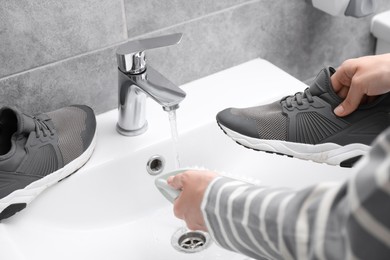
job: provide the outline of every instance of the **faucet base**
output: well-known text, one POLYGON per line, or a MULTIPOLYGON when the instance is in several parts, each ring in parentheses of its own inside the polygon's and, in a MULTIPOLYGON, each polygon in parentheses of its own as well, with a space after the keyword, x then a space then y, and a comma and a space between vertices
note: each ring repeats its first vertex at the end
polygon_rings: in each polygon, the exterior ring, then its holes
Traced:
POLYGON ((140 135, 144 133, 145 133, 148 128, 148 124, 146 120, 145 125, 138 129, 132 130, 130 130, 124 129, 117 124, 116 127, 117 132, 121 134, 121 135, 128 136, 135 136, 140 135))

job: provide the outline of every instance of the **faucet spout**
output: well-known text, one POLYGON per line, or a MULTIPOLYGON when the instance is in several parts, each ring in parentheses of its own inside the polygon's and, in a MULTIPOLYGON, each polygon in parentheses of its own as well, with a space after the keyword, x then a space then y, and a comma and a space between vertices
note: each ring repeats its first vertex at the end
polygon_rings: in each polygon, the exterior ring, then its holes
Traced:
POLYGON ((145 50, 178 44, 183 36, 180 32, 175 34, 167 35, 158 37, 128 42, 124 44, 117 49, 118 74, 118 103, 119 117, 117 125, 117 131, 123 135, 132 136, 142 134, 147 130, 147 123, 145 116, 146 96, 150 97, 162 106, 165 111, 171 111, 177 109, 180 103, 185 97, 186 93, 154 69, 146 64, 145 50))
POLYGON ((149 96, 162 106, 164 110, 173 110, 173 108, 178 108, 179 104, 185 97, 186 93, 165 77, 151 67, 149 66, 146 71, 142 76, 138 75, 135 77, 130 77, 134 80, 136 85, 149 96))
POLYGON ((146 107, 146 97, 150 97, 163 107, 162 108, 166 111, 171 111, 177 109, 180 103, 185 97, 186 93, 165 77, 149 66, 142 74, 129 74, 118 70, 118 85, 119 89, 118 104, 119 116, 117 126, 117 131, 122 134, 128 136, 134 136, 144 133, 147 129, 147 123, 145 115, 146 107))

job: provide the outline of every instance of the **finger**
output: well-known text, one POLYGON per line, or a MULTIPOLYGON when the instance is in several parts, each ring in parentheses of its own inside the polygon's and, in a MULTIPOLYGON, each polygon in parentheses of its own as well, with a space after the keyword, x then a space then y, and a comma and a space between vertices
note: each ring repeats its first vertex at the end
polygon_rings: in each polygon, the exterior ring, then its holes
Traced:
POLYGON ((349 59, 351 60, 346 60, 336 71, 331 77, 331 82, 333 89, 337 92, 344 87, 349 87, 352 83, 352 79, 355 74, 357 70, 356 63, 353 59, 349 59))
POLYGON ((188 228, 188 229, 192 230, 196 231, 194 230, 199 230, 207 232, 208 231, 206 226, 204 224, 196 223, 192 221, 190 221, 186 219, 185 220, 186 224, 188 228))
POLYGON ((344 100, 339 106, 335 108, 334 113, 338 116, 343 117, 348 115, 357 109, 364 95, 360 90, 359 92, 359 88, 353 88, 352 85, 346 97, 344 100))
POLYGON ((331 77, 331 84, 333 88, 336 93, 340 91, 345 86, 342 82, 341 78, 344 77, 344 74, 342 70, 337 70, 331 77))
POLYGON ((184 219, 184 213, 180 204, 180 199, 176 199, 174 203, 173 212, 174 212, 174 216, 180 219, 184 219))
POLYGON ((171 176, 167 179, 167 183, 171 186, 176 189, 182 189, 183 185, 182 176, 182 174, 177 174, 179 175, 171 176))
POLYGON ((186 213, 183 220, 186 222, 187 227, 191 230, 198 230, 207 231, 207 229, 202 213, 198 212, 191 211, 186 213))
POLYGON ((337 92, 336 93, 340 98, 345 99, 348 93, 349 89, 349 87, 343 87, 337 92))

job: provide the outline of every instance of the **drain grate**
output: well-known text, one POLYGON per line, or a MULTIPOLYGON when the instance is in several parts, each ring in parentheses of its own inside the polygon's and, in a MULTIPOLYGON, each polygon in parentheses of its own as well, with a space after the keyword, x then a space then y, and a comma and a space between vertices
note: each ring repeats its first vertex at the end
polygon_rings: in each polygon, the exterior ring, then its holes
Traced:
POLYGON ((172 243, 173 247, 179 251, 187 253, 194 253, 199 252, 207 248, 210 244, 211 240, 210 241, 210 237, 207 233, 200 231, 191 231, 184 228, 180 228, 177 232, 176 231, 172 238, 172 243))
POLYGON ((194 250, 205 245, 206 239, 204 235, 196 232, 188 232, 181 237, 178 242, 179 246, 187 250, 194 250))

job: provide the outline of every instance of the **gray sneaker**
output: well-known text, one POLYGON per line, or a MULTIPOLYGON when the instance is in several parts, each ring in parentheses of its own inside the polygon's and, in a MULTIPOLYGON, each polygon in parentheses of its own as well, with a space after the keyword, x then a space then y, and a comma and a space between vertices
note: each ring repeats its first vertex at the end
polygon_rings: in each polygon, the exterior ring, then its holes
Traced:
POLYGON ((35 116, 26 115, 13 108, 5 107, 0 109, 0 220, 10 217, 21 210, 45 189, 72 174, 85 164, 92 154, 96 141, 96 120, 93 110, 87 106, 75 105, 35 116))
POLYGON ((334 92, 330 79, 335 71, 332 67, 321 70, 313 84, 303 92, 299 92, 292 96, 285 97, 278 101, 266 105, 240 109, 236 108, 229 108, 219 112, 216 118, 219 125, 226 134, 238 143, 248 148, 324 163, 346 167, 350 167, 363 155, 369 150, 371 143, 375 137, 390 125, 390 94, 381 95, 374 101, 368 104, 361 105, 356 111, 346 117, 340 118, 333 113, 334 108, 341 103, 342 99, 334 92))

